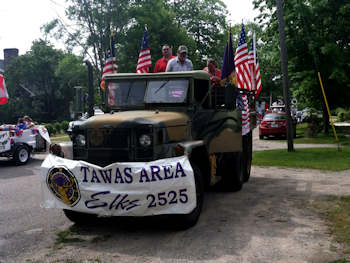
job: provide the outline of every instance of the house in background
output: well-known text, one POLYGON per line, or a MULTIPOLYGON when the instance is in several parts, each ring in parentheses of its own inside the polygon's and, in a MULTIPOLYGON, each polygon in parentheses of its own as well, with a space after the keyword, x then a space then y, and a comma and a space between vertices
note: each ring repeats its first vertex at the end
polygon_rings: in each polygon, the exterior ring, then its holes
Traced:
POLYGON ((4 70, 4 60, 1 60, 0 58, 0 74, 3 74, 4 70))
POLYGON ((19 50, 16 48, 8 48, 3 50, 4 54, 4 59, 2 60, 0 60, 0 72, 3 73, 5 71, 6 67, 11 61, 13 58, 18 57, 19 50))

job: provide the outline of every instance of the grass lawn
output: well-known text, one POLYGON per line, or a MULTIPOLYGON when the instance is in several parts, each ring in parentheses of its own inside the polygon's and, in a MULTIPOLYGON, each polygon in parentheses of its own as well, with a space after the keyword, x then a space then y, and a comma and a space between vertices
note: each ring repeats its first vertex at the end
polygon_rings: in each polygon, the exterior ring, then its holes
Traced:
MULTIPOLYGON (((316 135, 316 137, 310 138, 309 138, 305 136, 307 127, 307 123, 297 124, 296 134, 297 132, 297 138, 296 138, 292 141, 297 144, 299 143, 302 144, 306 143, 315 144, 335 144, 337 143, 333 133, 333 131, 331 127, 329 129, 329 134, 325 134, 322 132, 316 135)), ((350 143, 349 139, 346 138, 343 133, 341 133, 336 127, 336 132, 339 140, 339 144, 344 145, 349 145, 350 143)))
MULTIPOLYGON (((337 144, 337 142, 334 136, 333 131, 331 127, 329 129, 329 134, 325 134, 322 132, 313 137, 310 138, 305 136, 307 128, 307 123, 297 124, 296 130, 297 138, 293 138, 293 143, 298 144, 337 144)), ((339 140, 339 144, 342 145, 350 145, 350 140, 344 136, 345 135, 341 132, 340 132, 339 128, 336 128, 336 132, 339 140)), ((286 139, 283 139, 279 140, 274 140, 277 142, 281 142, 285 143, 286 139)))
POLYGON ((338 150, 337 148, 315 148, 297 149, 293 152, 289 152, 286 150, 269 150, 259 151, 253 152, 253 165, 266 166, 294 167, 303 168, 310 168, 315 169, 336 171, 349 170, 350 168, 350 147, 345 147, 338 150))
POLYGON ((54 142, 66 142, 70 141, 70 139, 68 135, 66 134, 56 134, 52 136, 50 136, 51 141, 54 142))
MULTIPOLYGON (((344 253, 350 254, 350 227, 349 229, 350 221, 350 196, 329 196, 327 200, 317 200, 312 203, 312 207, 317 210, 326 221, 332 235, 335 241, 344 245, 345 249, 344 253)), ((334 261, 331 263, 350 263, 350 258, 334 261)))

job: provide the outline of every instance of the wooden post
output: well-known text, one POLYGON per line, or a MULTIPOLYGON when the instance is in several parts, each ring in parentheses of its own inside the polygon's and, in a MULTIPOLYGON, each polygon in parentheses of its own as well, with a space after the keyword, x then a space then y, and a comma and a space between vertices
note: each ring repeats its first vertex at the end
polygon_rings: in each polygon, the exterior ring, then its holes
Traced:
POLYGON ((285 43, 285 35, 284 26, 283 13, 282 0, 276 0, 278 17, 279 30, 281 51, 281 63, 283 78, 283 88, 284 100, 287 118, 287 134, 288 152, 290 152, 294 151, 293 138, 293 131, 290 107, 290 94, 288 84, 288 73, 287 62, 288 64, 287 55, 287 51, 285 43))

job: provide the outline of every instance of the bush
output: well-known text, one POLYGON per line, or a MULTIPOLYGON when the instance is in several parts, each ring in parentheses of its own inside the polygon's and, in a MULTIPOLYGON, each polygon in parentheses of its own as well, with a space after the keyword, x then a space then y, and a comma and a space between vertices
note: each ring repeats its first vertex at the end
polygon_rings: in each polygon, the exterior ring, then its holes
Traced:
POLYGON ((342 122, 345 121, 349 121, 350 119, 350 109, 339 108, 338 107, 336 111, 337 113, 338 121, 342 122))
POLYGON ((56 133, 60 133, 61 129, 61 123, 59 122, 57 122, 53 124, 54 127, 56 131, 56 133))
POLYGON ((65 132, 67 131, 69 124, 69 122, 67 121, 62 121, 61 126, 61 130, 65 132))
POLYGON ((56 133, 56 129, 53 124, 49 124, 51 123, 45 125, 45 126, 48 131, 50 135, 52 135, 56 133))
POLYGON ((310 113, 310 115, 306 117, 304 121, 307 123, 306 136, 307 137, 316 137, 316 136, 322 129, 322 118, 318 116, 318 115, 314 113, 310 113))

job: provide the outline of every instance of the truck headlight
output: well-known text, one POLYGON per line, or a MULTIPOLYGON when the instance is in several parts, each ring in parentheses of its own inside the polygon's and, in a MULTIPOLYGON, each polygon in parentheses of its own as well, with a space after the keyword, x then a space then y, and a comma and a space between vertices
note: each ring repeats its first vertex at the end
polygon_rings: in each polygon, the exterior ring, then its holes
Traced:
POLYGON ((141 135, 139 138, 139 142, 141 146, 146 147, 150 146, 151 144, 151 137, 149 135, 143 134, 145 135, 141 135))
POLYGON ((75 141, 78 146, 84 146, 86 145, 86 141, 85 136, 80 134, 80 135, 77 136, 75 140, 75 141))

